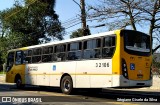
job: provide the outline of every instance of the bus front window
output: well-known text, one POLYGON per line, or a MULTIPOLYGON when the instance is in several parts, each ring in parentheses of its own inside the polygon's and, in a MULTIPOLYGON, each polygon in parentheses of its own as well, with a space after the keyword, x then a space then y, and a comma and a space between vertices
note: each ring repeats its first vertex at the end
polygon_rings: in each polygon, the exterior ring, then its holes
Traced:
POLYGON ((151 51, 150 48, 150 36, 140 32, 128 30, 125 30, 124 33, 124 47, 126 52, 137 55, 143 55, 141 56, 145 55, 149 55, 151 51))

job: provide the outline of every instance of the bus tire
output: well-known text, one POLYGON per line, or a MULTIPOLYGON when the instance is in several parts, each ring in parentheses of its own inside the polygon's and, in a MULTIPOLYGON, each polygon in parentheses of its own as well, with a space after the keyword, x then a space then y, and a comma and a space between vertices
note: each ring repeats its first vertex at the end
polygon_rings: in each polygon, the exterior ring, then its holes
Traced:
POLYGON ((24 84, 23 86, 21 78, 17 78, 16 81, 16 85, 17 89, 21 89, 24 88, 24 84))
POLYGON ((62 92, 65 94, 69 94, 68 95, 72 93, 73 91, 73 84, 72 80, 70 76, 64 76, 61 81, 60 87, 62 92))

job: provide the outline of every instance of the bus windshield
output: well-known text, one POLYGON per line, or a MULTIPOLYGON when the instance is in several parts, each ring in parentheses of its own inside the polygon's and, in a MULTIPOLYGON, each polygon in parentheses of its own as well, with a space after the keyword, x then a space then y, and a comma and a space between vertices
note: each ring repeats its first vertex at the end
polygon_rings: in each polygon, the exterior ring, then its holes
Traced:
POLYGON ((126 52, 133 54, 140 55, 149 55, 151 50, 150 49, 150 36, 140 32, 128 30, 125 30, 124 33, 124 44, 126 52))

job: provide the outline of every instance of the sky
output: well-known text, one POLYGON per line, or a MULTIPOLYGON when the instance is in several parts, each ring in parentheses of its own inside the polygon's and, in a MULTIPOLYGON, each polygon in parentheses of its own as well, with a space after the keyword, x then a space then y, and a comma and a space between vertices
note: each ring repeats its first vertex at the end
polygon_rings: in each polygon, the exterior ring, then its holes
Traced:
MULTIPOLYGON (((64 35, 64 39, 69 39, 72 32, 82 27, 81 23, 80 23, 81 21, 79 17, 80 15, 80 7, 74 2, 72 1, 74 0, 56 0, 56 4, 55 9, 56 12, 59 16, 59 20, 61 21, 62 25, 65 29, 66 34, 64 35), (77 24, 78 23, 80 24, 77 24)), ((0 0, 0 11, 8 8, 12 7, 15 0, 0 0)), ((90 28, 91 32, 91 34, 94 34, 107 31, 107 28, 105 27, 101 27, 97 28, 90 28)), ((85 0, 86 4, 86 5, 93 4, 91 5, 95 5, 97 4, 97 0, 92 0, 92 3, 91 0, 85 0)), ((98 23, 94 21, 95 22, 87 22, 87 25, 91 26, 89 27, 95 26, 100 24, 102 23, 98 23)), ((139 30, 143 32, 148 33, 147 28, 138 27, 139 30)), ((154 46, 157 46, 158 43, 156 42, 154 46)), ((81 1, 79 0, 75 0, 79 3, 81 1)))
MULTIPOLYGON (((80 7, 74 2, 72 1, 74 0, 56 0, 56 4, 55 9, 56 12, 59 16, 59 20, 61 21, 62 25, 65 29, 66 33, 64 37, 65 39, 69 39, 70 34, 74 31, 81 27, 82 26, 80 22, 81 22, 80 17, 79 19, 80 13, 80 7)), ((14 0, 0 0, 0 11, 13 6, 14 0)), ((103 32, 106 30, 104 28, 100 28, 94 29, 92 27, 91 32, 93 34, 103 32)), ((86 4, 86 5, 91 4, 96 4, 96 0, 92 0, 92 2, 89 1, 91 0, 85 0, 86 4)), ((98 24, 94 22, 93 22, 88 22, 86 23, 90 26, 94 26, 98 24)), ((81 1, 79 0, 75 0, 79 3, 81 1)))
POLYGON ((14 0, 0 0, 0 10, 5 10, 3 9, 10 8, 12 5, 13 7, 14 0))
MULTIPOLYGON (((82 26, 80 22, 81 22, 80 17, 79 19, 80 15, 80 7, 74 2, 72 1, 74 0, 56 0, 56 4, 55 9, 56 12, 59 16, 59 20, 61 21, 62 25, 65 29, 66 35, 65 33, 64 39, 69 39, 72 32, 76 30, 82 26), (80 24, 77 24, 78 23, 80 24)), ((8 8, 12 7, 15 0, 0 0, 0 11, 5 9, 8 8)), ((107 28, 103 27, 99 27, 101 28, 90 28, 91 32, 91 34, 94 34, 107 31, 107 28)), ((92 3, 91 0, 85 0, 86 4, 86 5, 93 4, 91 5, 95 5, 97 4, 97 0, 92 0, 92 3)), ((89 27, 95 26, 100 24, 102 23, 92 22, 87 22, 87 25, 91 26, 89 27)), ((140 31, 147 33, 146 28, 137 27, 141 30, 140 31)), ((79 3, 81 1, 79 0, 75 0, 79 3)))

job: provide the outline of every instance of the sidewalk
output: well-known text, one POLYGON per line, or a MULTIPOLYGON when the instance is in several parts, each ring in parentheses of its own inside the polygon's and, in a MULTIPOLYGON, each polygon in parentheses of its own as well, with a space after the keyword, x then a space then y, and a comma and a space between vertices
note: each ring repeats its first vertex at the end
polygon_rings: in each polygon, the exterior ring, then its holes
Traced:
POLYGON ((154 75, 153 78, 152 87, 151 85, 150 89, 160 90, 160 76, 158 75, 154 75))
POLYGON ((4 83, 5 81, 5 76, 6 78, 5 74, 0 74, 0 83, 4 83))

